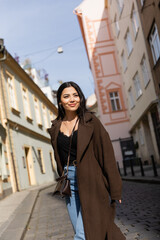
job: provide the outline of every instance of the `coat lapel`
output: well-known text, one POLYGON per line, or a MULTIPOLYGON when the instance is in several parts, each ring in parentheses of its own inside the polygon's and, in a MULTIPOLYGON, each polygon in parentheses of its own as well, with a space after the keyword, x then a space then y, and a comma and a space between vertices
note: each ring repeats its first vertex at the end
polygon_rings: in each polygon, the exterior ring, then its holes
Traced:
MULTIPOLYGON (((84 123, 79 122, 78 129, 77 146, 77 162, 80 162, 81 158, 82 158, 83 154, 89 143, 93 133, 93 126, 90 120, 92 119, 91 114, 87 114, 86 112, 85 116, 85 120, 84 123)), ((60 160, 58 152, 57 143, 57 139, 61 124, 61 120, 55 120, 57 121, 53 121, 52 127, 48 130, 51 136, 53 148, 54 148, 56 159, 59 166, 60 164, 60 160)))
POLYGON ((93 127, 91 123, 89 122, 87 122, 83 124, 81 123, 79 123, 78 129, 77 146, 77 162, 80 162, 81 158, 82 158, 83 154, 89 143, 93 133, 93 127))

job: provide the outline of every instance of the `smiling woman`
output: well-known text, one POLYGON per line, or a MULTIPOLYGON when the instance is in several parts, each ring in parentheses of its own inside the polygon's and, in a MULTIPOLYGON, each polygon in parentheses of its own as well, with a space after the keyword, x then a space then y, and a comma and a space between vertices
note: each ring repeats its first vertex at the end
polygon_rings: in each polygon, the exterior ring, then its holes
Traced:
POLYGON ((123 240, 125 239, 118 227, 114 224, 115 206, 115 200, 119 200, 121 204, 121 188, 122 184, 114 156, 112 145, 108 134, 98 119, 94 115, 93 113, 87 111, 84 96, 79 86, 73 82, 65 82, 59 88, 57 94, 58 112, 58 116, 56 120, 52 121, 52 127, 48 130, 51 136, 51 142, 54 150, 55 158, 57 165, 57 170, 60 176, 66 173, 70 182, 71 196, 66 196, 65 198, 69 215, 75 232, 74 240, 107 240, 123 240))

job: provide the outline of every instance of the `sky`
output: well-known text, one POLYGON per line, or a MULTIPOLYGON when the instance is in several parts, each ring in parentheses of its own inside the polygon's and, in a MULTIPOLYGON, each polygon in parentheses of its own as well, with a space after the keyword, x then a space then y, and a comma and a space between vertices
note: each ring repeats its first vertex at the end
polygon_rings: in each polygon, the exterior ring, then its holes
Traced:
POLYGON ((94 83, 89 64, 86 52, 77 17, 72 11, 84 0, 27 0, 29 1, 21 0, 0 0, 1 15, 0 28, 0 38, 4 38, 4 44, 6 48, 13 57, 19 56, 20 63, 23 63, 25 59, 30 59, 34 68, 47 73, 49 77, 49 82, 52 88, 56 89, 59 85, 58 81, 75 81, 81 88, 86 98, 94 92, 94 83), (57 49, 60 45, 63 49, 63 53, 59 54, 57 53, 57 49))

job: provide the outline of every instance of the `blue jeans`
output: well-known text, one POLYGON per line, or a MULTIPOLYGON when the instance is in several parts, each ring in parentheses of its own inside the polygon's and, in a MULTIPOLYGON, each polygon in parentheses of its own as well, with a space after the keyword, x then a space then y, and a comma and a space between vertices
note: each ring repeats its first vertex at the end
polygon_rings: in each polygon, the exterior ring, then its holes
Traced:
MULTIPOLYGON (((68 171, 68 179, 70 180, 71 194, 72 194, 71 197, 66 197, 66 203, 68 211, 73 227, 75 233, 74 240, 85 240, 85 237, 83 223, 81 209, 79 196, 78 189, 77 181, 76 168, 75 166, 69 166, 68 171)), ((66 172, 66 167, 64 169, 66 172)))

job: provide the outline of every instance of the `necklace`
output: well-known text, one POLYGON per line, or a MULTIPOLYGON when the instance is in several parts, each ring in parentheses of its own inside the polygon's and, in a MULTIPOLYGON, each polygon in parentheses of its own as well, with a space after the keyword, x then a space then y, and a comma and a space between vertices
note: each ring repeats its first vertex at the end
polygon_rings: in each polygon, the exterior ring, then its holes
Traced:
POLYGON ((67 121, 64 121, 62 122, 64 127, 66 128, 64 129, 63 130, 63 131, 65 134, 70 135, 72 131, 74 126, 75 126, 76 129, 75 123, 76 125, 78 121, 78 117, 77 116, 74 120, 68 121, 68 124, 67 121), (64 130, 68 130, 66 131, 64 131, 64 130))

